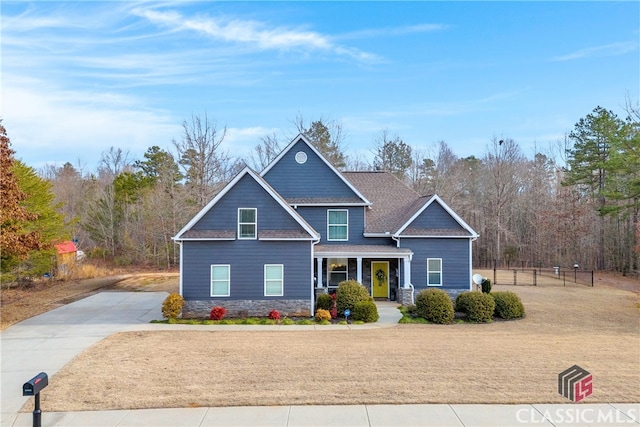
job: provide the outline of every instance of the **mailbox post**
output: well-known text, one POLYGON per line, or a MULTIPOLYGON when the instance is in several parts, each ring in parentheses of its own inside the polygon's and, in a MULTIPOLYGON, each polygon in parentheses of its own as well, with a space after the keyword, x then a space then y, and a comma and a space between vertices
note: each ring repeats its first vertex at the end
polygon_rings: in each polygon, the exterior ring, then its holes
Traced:
POLYGON ((35 404, 33 414, 33 427, 41 427, 41 420, 40 397, 40 391, 45 388, 48 384, 48 376, 45 372, 41 372, 27 382, 23 384, 23 396, 35 396, 35 404))

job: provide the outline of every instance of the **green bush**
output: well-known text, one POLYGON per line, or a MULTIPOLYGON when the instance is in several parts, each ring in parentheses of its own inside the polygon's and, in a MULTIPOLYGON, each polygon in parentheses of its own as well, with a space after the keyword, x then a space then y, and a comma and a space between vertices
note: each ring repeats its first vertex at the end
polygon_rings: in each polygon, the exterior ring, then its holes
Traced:
POLYGON ((489 279, 484 279, 481 284, 482 292, 485 293, 490 293, 492 285, 491 280, 489 279))
POLYGON ((456 307, 461 306, 465 309, 460 311, 466 312, 468 321, 477 322, 487 322, 491 321, 494 313, 495 305, 494 299, 490 294, 478 292, 466 292, 459 295, 466 295, 461 298, 456 300, 456 307))
POLYGON ((468 308, 471 297, 472 292, 466 291, 468 292, 463 292, 457 295, 455 302, 455 311, 466 313, 468 312, 468 308))
POLYGON ((498 291, 490 294, 493 298, 495 302, 495 315, 504 319, 514 319, 523 317, 525 313, 524 307, 518 295, 510 291, 498 291))
POLYGON ((356 303, 370 299, 369 291, 365 287, 355 280, 349 280, 339 283, 337 291, 337 308, 338 312, 341 316, 344 315, 345 310, 349 309, 353 313, 356 303))
POLYGON ((379 317, 376 304, 372 298, 367 299, 369 300, 364 301, 360 301, 356 303, 353 311, 353 317, 354 321, 362 321, 366 323, 372 323, 377 321, 379 317))
POLYGON ((454 311, 453 304, 449 296, 445 291, 438 289, 427 289, 418 293, 416 297, 416 310, 420 317, 422 317, 431 322, 442 324, 451 323, 454 318, 454 311))
POLYGON ((316 305, 316 309, 330 310, 333 304, 333 300, 330 294, 320 294, 317 299, 316 305))
POLYGON ((164 318, 171 319, 175 319, 179 317, 182 311, 184 304, 184 300, 182 296, 176 293, 172 293, 167 296, 162 305, 162 314, 164 318))

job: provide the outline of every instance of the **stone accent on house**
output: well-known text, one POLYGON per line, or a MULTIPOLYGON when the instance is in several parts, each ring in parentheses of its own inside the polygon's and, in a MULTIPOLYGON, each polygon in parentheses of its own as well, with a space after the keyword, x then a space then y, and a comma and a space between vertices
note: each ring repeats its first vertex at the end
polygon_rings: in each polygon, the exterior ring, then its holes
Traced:
POLYGON ((444 289, 455 304, 455 300, 460 293, 466 292, 469 290, 467 289, 444 289))
POLYGON ((397 302, 404 306, 408 306, 414 304, 414 302, 412 299, 412 289, 408 288, 402 288, 402 287, 398 289, 397 300, 397 302))
POLYGON ((266 317, 271 310, 278 310, 281 316, 298 317, 311 317, 310 309, 310 300, 277 300, 186 300, 182 312, 182 318, 209 318, 212 307, 219 306, 226 308, 227 312, 227 317, 245 317, 249 316, 266 317))

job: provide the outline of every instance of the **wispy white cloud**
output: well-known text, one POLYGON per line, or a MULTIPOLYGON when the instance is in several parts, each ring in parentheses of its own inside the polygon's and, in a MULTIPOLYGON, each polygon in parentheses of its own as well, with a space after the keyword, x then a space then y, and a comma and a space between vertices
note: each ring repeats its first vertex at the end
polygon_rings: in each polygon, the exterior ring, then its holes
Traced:
POLYGON ((97 163, 96 155, 112 146, 130 150, 132 154, 139 155, 152 145, 170 146, 172 138, 179 136, 179 121, 163 110, 153 110, 135 97, 114 93, 62 89, 36 79, 11 76, 3 76, 3 118, 17 156, 32 166, 40 167, 47 163, 73 162, 77 159, 97 163))
POLYGON ((416 25, 411 25, 395 27, 388 27, 372 29, 367 29, 345 33, 335 38, 342 40, 382 37, 399 36, 420 33, 427 33, 447 30, 451 26, 443 24, 418 24, 416 25))
POLYGON ((299 28, 275 27, 270 27, 265 23, 252 20, 232 19, 228 20, 212 17, 186 17, 175 11, 162 11, 138 8, 133 11, 134 14, 156 24, 170 28, 174 31, 192 31, 227 42, 249 44, 263 50, 279 50, 284 51, 296 49, 330 52, 342 56, 346 56, 363 61, 374 61, 379 59, 377 55, 365 52, 355 48, 342 46, 335 43, 332 37, 320 33, 299 28))
POLYGON ((552 60, 560 62, 592 57, 602 57, 622 55, 634 51, 638 49, 638 42, 618 42, 605 45, 581 49, 571 53, 554 57, 552 60))

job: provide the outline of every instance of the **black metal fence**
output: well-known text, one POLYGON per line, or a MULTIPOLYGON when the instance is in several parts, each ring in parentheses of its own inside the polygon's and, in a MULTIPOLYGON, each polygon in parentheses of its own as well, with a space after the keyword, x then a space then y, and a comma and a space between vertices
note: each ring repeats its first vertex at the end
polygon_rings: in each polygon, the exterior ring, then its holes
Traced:
POLYGON ((549 269, 529 269, 525 268, 515 269, 503 269, 493 268, 493 277, 489 277, 493 284, 506 285, 543 286, 548 285, 565 286, 572 284, 584 285, 594 287, 594 270, 564 269, 557 267, 549 269))

